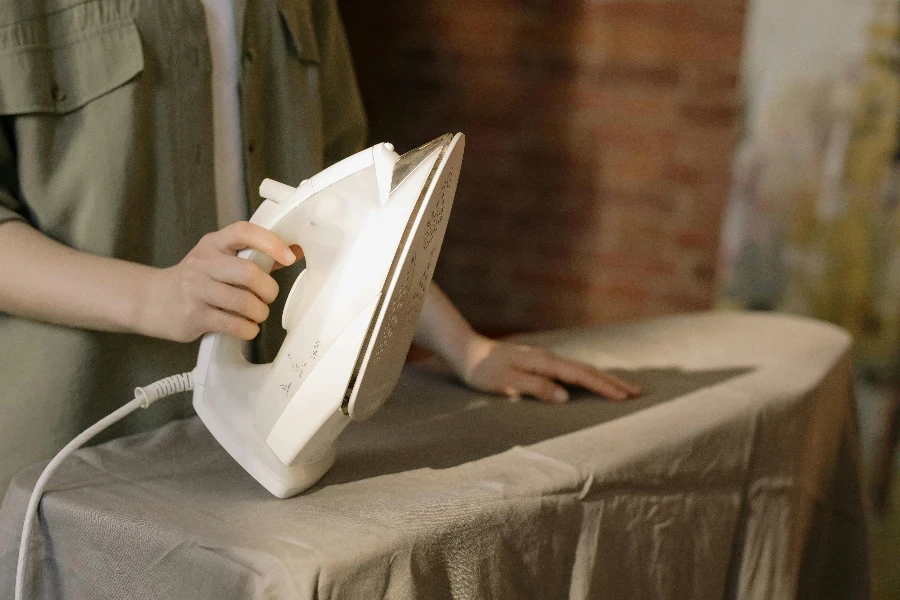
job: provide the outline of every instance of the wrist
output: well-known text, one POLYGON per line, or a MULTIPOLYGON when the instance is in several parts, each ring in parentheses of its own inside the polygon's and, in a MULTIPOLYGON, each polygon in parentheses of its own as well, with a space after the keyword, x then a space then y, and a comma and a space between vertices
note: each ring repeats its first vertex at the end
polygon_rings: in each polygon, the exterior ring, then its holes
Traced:
POLYGON ((455 350, 452 357, 447 357, 454 371, 461 380, 468 383, 470 379, 472 370, 479 363, 487 356, 496 342, 470 329, 455 350))
POLYGON ((158 338, 164 337, 160 314, 160 297, 163 284, 165 269, 150 267, 142 267, 137 286, 133 287, 133 292, 128 312, 128 320, 127 327, 130 332, 146 336, 158 338))

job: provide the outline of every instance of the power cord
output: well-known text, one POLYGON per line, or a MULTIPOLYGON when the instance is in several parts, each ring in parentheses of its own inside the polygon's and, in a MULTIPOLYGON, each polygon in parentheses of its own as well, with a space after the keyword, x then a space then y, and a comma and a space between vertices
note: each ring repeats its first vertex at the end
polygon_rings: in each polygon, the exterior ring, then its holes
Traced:
POLYGON ((128 403, 91 426, 67 444, 47 465, 36 482, 27 505, 19 548, 15 585, 15 600, 24 600, 24 579, 33 525, 44 489, 48 480, 64 460, 92 438, 139 408, 146 408, 157 400, 180 392, 193 390, 194 385, 193 374, 189 372, 164 378, 147 386, 135 388, 135 398, 128 403))

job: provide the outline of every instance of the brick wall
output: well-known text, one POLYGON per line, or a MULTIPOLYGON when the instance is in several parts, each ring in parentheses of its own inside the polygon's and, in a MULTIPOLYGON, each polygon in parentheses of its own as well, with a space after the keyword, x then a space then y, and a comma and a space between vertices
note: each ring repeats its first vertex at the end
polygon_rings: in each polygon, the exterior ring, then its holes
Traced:
POLYGON ((484 330, 506 331, 614 321, 711 307, 714 289, 716 247, 739 119, 738 74, 745 9, 745 0, 599 0, 584 2, 543 0, 455 2, 432 0, 344 0, 340 3, 370 121, 371 141, 392 141, 401 152, 445 132, 463 131, 468 139, 458 195, 435 278, 471 321, 484 330))

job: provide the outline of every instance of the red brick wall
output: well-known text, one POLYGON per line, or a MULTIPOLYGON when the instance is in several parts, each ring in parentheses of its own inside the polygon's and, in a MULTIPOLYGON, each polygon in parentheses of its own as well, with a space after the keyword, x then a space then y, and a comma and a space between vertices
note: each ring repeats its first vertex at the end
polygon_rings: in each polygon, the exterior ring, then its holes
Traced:
POLYGON ((719 224, 726 195, 739 115, 737 88, 746 0, 611 0, 587 2, 541 0, 456 2, 431 0, 344 0, 340 3, 369 117, 372 141, 392 141, 401 152, 445 132, 463 131, 468 138, 458 194, 435 279, 477 327, 490 330, 516 330, 613 321, 711 307, 719 224))

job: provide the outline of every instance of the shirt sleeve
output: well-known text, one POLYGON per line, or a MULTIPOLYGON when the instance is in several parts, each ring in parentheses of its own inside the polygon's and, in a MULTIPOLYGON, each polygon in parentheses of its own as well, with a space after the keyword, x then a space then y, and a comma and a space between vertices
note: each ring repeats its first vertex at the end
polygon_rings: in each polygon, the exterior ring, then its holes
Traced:
POLYGON ((327 166, 365 148, 367 140, 367 122, 346 37, 335 0, 319 0, 314 11, 314 16, 321 59, 321 90, 324 121, 323 127, 324 161, 327 166))
POLYGON ((0 224, 13 220, 26 220, 24 204, 18 198, 18 181, 16 167, 16 161, 7 121, 0 121, 0 224))

